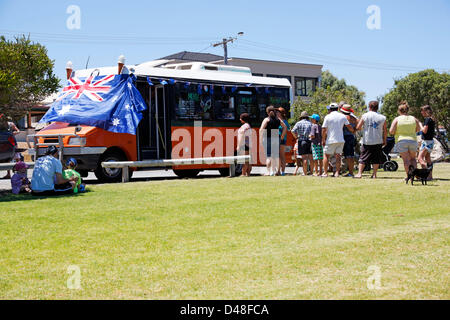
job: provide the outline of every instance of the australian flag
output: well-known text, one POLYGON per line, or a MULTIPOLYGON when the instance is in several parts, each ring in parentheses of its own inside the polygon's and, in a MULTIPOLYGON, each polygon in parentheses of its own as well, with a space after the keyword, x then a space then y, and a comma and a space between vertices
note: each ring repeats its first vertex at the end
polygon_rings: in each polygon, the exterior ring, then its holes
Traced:
POLYGON ((135 134, 139 123, 142 118, 141 112, 147 109, 146 103, 139 92, 134 85, 132 76, 123 74, 123 75, 91 76, 87 78, 80 78, 74 77, 69 79, 67 86, 63 88, 56 100, 40 122, 50 122, 55 121, 73 124, 88 125, 98 127, 113 132, 135 134))

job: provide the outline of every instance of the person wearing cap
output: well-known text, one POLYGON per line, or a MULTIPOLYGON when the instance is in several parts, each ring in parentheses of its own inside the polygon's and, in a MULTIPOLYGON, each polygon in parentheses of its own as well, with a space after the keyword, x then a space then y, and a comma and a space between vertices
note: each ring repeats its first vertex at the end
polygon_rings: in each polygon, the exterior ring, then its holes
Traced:
POLYGON ((330 104, 330 112, 324 119, 322 127, 322 145, 324 145, 324 172, 321 177, 328 177, 328 167, 330 159, 334 154, 336 157, 336 170, 334 174, 335 177, 339 177, 341 165, 341 155, 345 142, 343 134, 343 130, 344 126, 347 127, 350 132, 354 132, 354 130, 347 119, 343 114, 338 112, 338 104, 330 104))
POLYGON ((307 175, 308 171, 308 159, 311 165, 312 161, 312 156, 310 135, 311 131, 312 124, 309 120, 309 115, 305 110, 301 114, 300 119, 295 125, 291 131, 293 135, 298 141, 298 154, 302 159, 303 172, 303 176, 307 175))
POLYGON ((21 161, 18 161, 15 165, 13 169, 14 173, 15 172, 11 178, 11 182, 12 192, 13 194, 26 193, 31 193, 30 182, 27 177, 27 172, 28 166, 25 162, 21 161))
POLYGON ((74 181, 70 181, 70 185, 74 185, 73 189, 74 193, 84 192, 85 190, 85 185, 82 181, 81 175, 75 170, 77 166, 77 160, 74 158, 69 158, 66 162, 66 168, 68 168, 63 171, 63 178, 66 179, 70 180, 71 177, 77 177, 78 179, 75 183, 74 181))
POLYGON ((378 101, 371 101, 369 104, 369 110, 367 113, 363 114, 356 127, 357 130, 363 130, 361 153, 359 160, 358 174, 354 178, 361 178, 366 165, 373 165, 373 171, 372 178, 376 178, 378 168, 380 163, 383 163, 382 145, 386 145, 387 137, 387 132, 386 117, 378 113, 378 101))
MULTIPOLYGON (((349 172, 345 177, 353 177, 354 169, 354 162, 355 154, 356 140, 355 135, 351 132, 344 125, 343 131, 345 143, 344 142, 343 155, 346 160, 349 172)), ((354 115, 354 111, 349 104, 343 104, 340 110, 346 117, 354 131, 357 125, 358 121, 357 117, 354 115)))
POLYGON ((310 137, 312 144, 312 152, 313 162, 312 160, 313 173, 315 170, 314 176, 318 176, 322 175, 323 171, 323 158, 322 135, 322 129, 320 123, 319 125, 320 117, 318 114, 314 114, 310 117, 312 124, 310 137))
POLYGON ((62 165, 58 157, 58 149, 54 146, 49 146, 44 156, 37 159, 35 165, 33 172, 31 186, 33 195, 40 196, 47 196, 69 194, 73 193, 73 190, 76 185, 69 182, 78 182, 78 177, 72 177, 69 179, 64 179, 62 175, 62 165))
POLYGON ((339 108, 339 105, 336 103, 332 103, 326 107, 327 110, 327 114, 330 114, 331 113, 331 109, 339 108))

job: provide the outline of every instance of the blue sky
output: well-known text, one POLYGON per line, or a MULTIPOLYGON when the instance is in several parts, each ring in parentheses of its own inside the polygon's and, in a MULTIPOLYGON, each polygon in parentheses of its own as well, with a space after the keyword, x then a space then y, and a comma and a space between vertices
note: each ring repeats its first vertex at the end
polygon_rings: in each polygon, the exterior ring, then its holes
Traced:
POLYGON ((393 86, 394 79, 424 68, 435 68, 439 71, 450 70, 450 0, 398 0, 394 1, 378 0, 305 1, 301 0, 239 0, 217 1, 213 0, 131 1, 42 1, 0 0, 0 33, 9 37, 19 32, 24 32, 47 47, 49 55, 55 62, 55 72, 61 78, 65 77, 65 62, 72 60, 76 69, 83 68, 89 55, 91 67, 115 64, 119 55, 124 54, 130 64, 156 59, 180 51, 200 51, 223 55, 223 49, 208 47, 212 43, 242 31, 246 34, 229 46, 229 56, 320 64, 337 76, 365 91, 367 101, 384 94, 393 86), (381 30, 369 30, 365 24, 370 15, 365 12, 369 5, 377 5, 381 11, 381 30), (70 4, 81 8, 81 29, 69 30, 65 24, 70 15, 65 12, 70 4))

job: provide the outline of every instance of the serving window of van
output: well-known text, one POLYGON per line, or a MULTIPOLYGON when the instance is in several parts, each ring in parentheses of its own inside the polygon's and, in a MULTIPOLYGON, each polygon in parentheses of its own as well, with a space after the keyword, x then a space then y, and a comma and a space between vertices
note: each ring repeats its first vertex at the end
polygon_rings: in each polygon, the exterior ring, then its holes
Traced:
POLYGON ((212 98, 210 86, 204 85, 191 84, 177 83, 175 86, 175 118, 178 120, 212 120, 213 118, 212 98))
POLYGON ((235 98, 231 87, 218 86, 214 86, 213 101, 213 108, 215 119, 220 121, 227 120, 236 120, 236 107, 235 98))

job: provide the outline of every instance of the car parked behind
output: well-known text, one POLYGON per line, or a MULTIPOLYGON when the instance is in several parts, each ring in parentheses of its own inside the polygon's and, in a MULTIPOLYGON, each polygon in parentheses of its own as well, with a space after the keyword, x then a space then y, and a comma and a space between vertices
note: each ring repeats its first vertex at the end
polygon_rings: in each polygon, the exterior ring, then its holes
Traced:
POLYGON ((12 132, 3 131, 1 132, 0 133, 0 163, 10 162, 13 160, 16 150, 17 146, 17 142, 12 132))

